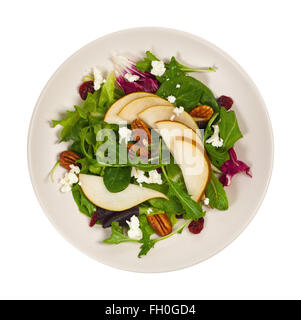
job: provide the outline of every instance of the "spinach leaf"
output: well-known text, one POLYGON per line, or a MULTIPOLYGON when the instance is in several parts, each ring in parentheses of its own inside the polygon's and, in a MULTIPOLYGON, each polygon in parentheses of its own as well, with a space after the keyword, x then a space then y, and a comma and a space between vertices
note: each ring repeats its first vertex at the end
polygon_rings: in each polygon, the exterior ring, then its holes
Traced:
POLYGON ((243 137, 243 136, 238 125, 238 122, 234 111, 233 110, 227 111, 223 106, 220 110, 220 118, 221 120, 219 124, 220 134, 220 136, 223 140, 223 148, 227 150, 228 150, 233 147, 235 142, 241 138, 243 137))
POLYGON ((111 236, 103 241, 104 243, 111 244, 119 244, 125 242, 138 242, 138 240, 135 240, 128 237, 124 235, 123 231, 124 230, 120 227, 118 222, 114 221, 113 223, 112 221, 112 232, 111 236))
POLYGON ((217 101, 214 95, 210 89, 204 84, 200 81, 199 80, 199 84, 202 92, 199 102, 200 105, 207 105, 211 107, 212 107, 215 112, 219 112, 220 107, 219 106, 217 101))
POLYGON ((210 202, 209 202, 211 206, 219 210, 227 210, 229 206, 228 203, 228 199, 225 191, 222 184, 220 183, 218 179, 212 171, 211 175, 210 180, 205 193, 208 198, 209 198, 210 202))
POLYGON ((230 157, 228 151, 223 149, 224 148, 218 148, 214 147, 210 144, 205 143, 205 145, 206 151, 213 165, 217 167, 218 168, 226 161, 230 159, 230 157))
POLYGON ((104 176, 104 183, 109 192, 115 193, 120 192, 125 189, 127 188, 130 183, 131 177, 131 167, 122 167, 116 168, 108 167, 105 169, 104 176))
POLYGON ((233 110, 227 112, 225 107, 220 108, 220 113, 216 113, 209 121, 204 134, 205 147, 209 157, 211 161, 215 166, 219 168, 224 162, 230 159, 229 155, 228 150, 233 147, 235 142, 241 138, 242 138, 242 134, 239 128, 236 116, 233 110), (207 144, 206 141, 213 133, 213 131, 211 127, 214 122, 218 119, 218 115, 220 120, 218 124, 220 131, 220 136, 223 140, 223 146, 219 148, 214 147, 210 144, 207 144))
POLYGON ((81 212, 89 217, 92 217, 93 214, 96 210, 96 208, 94 204, 90 202, 84 194, 82 190, 78 184, 74 184, 72 188, 72 193, 74 200, 76 203, 80 212, 81 212))
POLYGON ((182 71, 180 67, 181 65, 176 61, 175 57, 172 57, 169 64, 165 64, 166 69, 165 73, 161 76, 158 76, 156 77, 158 81, 162 83, 171 79, 175 79, 185 75, 185 72, 182 71))
POLYGON ((202 90, 199 81, 189 76, 179 76, 181 77, 170 79, 169 81, 165 81, 160 87, 156 93, 158 95, 166 99, 170 96, 175 96, 176 100, 174 104, 178 107, 183 106, 187 112, 191 111, 195 107, 198 105, 202 95, 202 90), (180 88, 177 88, 178 83, 180 86, 180 88))

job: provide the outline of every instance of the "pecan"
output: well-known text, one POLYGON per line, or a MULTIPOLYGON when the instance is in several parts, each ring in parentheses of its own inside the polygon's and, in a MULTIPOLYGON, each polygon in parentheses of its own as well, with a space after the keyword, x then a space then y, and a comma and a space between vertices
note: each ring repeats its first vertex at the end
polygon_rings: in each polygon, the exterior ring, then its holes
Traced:
POLYGON ((189 113, 192 117, 200 119, 203 121, 208 121, 211 117, 213 115, 214 111, 210 106, 205 105, 201 105, 199 106, 198 106, 189 112, 189 113))
POLYGON ((127 148, 129 152, 130 157, 133 158, 137 155, 138 156, 140 156, 144 158, 148 158, 150 154, 149 153, 148 149, 143 146, 140 144, 129 144, 128 143, 127 148))
POLYGON ((157 214, 148 216, 147 215, 147 219, 150 225, 158 235, 163 236, 165 236, 171 233, 172 231, 172 226, 170 221, 167 215, 165 214, 157 214))
POLYGON ((135 119, 131 124, 131 127, 133 131, 133 133, 137 142, 141 140, 140 139, 141 137, 143 141, 146 140, 149 145, 151 142, 151 134, 147 126, 143 121, 139 119, 135 119))
POLYGON ((76 153, 72 151, 67 150, 62 152, 59 157, 59 161, 61 166, 68 170, 70 170, 70 165, 76 165, 76 161, 82 158, 76 153))

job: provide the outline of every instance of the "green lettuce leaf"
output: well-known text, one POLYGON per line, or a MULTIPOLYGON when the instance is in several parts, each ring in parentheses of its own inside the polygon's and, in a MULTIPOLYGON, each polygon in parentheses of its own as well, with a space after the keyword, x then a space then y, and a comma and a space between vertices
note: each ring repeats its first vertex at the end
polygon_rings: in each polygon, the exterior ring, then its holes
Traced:
POLYGON ((219 210, 226 210, 229 208, 228 199, 225 191, 222 184, 220 182, 213 172, 211 172, 211 176, 205 193, 207 195, 205 196, 209 198, 209 204, 213 207, 219 210))

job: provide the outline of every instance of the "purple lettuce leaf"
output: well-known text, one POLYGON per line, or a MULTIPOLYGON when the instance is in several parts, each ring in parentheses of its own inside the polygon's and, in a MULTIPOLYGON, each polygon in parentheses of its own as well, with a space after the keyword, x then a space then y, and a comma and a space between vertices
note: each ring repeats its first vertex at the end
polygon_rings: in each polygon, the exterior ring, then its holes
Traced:
POLYGON ((222 174, 219 180, 223 185, 224 186, 229 186, 231 183, 233 176, 240 172, 245 172, 249 177, 253 177, 252 176, 250 172, 250 167, 245 164, 244 162, 237 160, 237 156, 233 148, 232 148, 230 149, 229 150, 230 160, 225 161, 223 165, 221 167, 222 174))
POLYGON ((156 79, 156 77, 151 74, 147 72, 142 72, 137 69, 135 63, 125 57, 121 56, 114 56, 113 60, 115 67, 116 80, 121 89, 127 94, 135 92, 147 92, 154 93, 159 89, 160 83, 156 79), (139 77, 136 81, 130 82, 125 77, 126 74, 135 75, 139 77))

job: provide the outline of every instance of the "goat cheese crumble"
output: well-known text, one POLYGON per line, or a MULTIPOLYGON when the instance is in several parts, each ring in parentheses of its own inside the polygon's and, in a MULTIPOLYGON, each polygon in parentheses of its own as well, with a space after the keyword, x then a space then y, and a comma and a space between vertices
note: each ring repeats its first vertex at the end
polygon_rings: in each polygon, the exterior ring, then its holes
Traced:
POLYGON ((173 111, 176 115, 177 116, 178 116, 182 113, 184 112, 184 107, 180 106, 179 108, 176 107, 173 111))
POLYGON ((173 115, 170 117, 170 121, 173 121, 174 120, 176 116, 174 115, 173 115))
POLYGON ((94 82, 94 87, 95 91, 99 90, 101 86, 101 85, 104 81, 101 71, 97 68, 95 67, 93 68, 94 82))
POLYGON ((176 98, 175 97, 171 95, 172 96, 168 96, 167 99, 170 103, 174 103, 176 100, 176 98))
POLYGON ((212 128, 214 129, 214 133, 213 134, 210 138, 206 140, 206 143, 211 144, 215 147, 222 147, 223 143, 223 139, 219 137, 219 126, 217 125, 213 125, 212 128))
POLYGON ((203 201, 204 205, 208 206, 210 201, 209 198, 205 198, 203 201))
POLYGON ((70 167, 70 171, 65 173, 64 178, 63 177, 60 181, 61 186, 62 184, 61 191, 61 192, 65 193, 71 191, 72 187, 72 185, 78 182, 78 179, 77 174, 81 173, 80 172, 80 168, 71 164, 70 167))
POLYGON ((152 183, 157 184, 161 184, 163 183, 162 179, 161 174, 158 173, 157 170, 153 170, 148 172, 149 176, 147 177, 145 174, 145 172, 134 167, 132 169, 131 176, 135 178, 137 182, 141 185, 143 183, 151 184, 152 183))
POLYGON ((139 80, 140 77, 138 75, 134 75, 129 73, 126 73, 124 76, 125 79, 129 82, 134 82, 138 80, 139 80))
POLYGON ((178 84, 177 83, 176 88, 180 88, 181 86, 182 85, 178 84))
POLYGON ((119 127, 118 134, 119 132, 119 144, 122 143, 123 140, 125 140, 125 143, 129 143, 127 142, 130 141, 132 137, 132 130, 129 129, 125 126, 121 126, 123 127, 119 127))
POLYGON ((142 238, 142 232, 139 226, 140 226, 140 223, 138 218, 134 215, 133 215, 130 220, 131 221, 126 221, 129 227, 128 233, 128 237, 135 240, 141 240, 142 238))
POLYGON ((165 73, 166 69, 163 61, 152 61, 152 67, 151 74, 152 74, 156 76, 161 76, 165 73))

